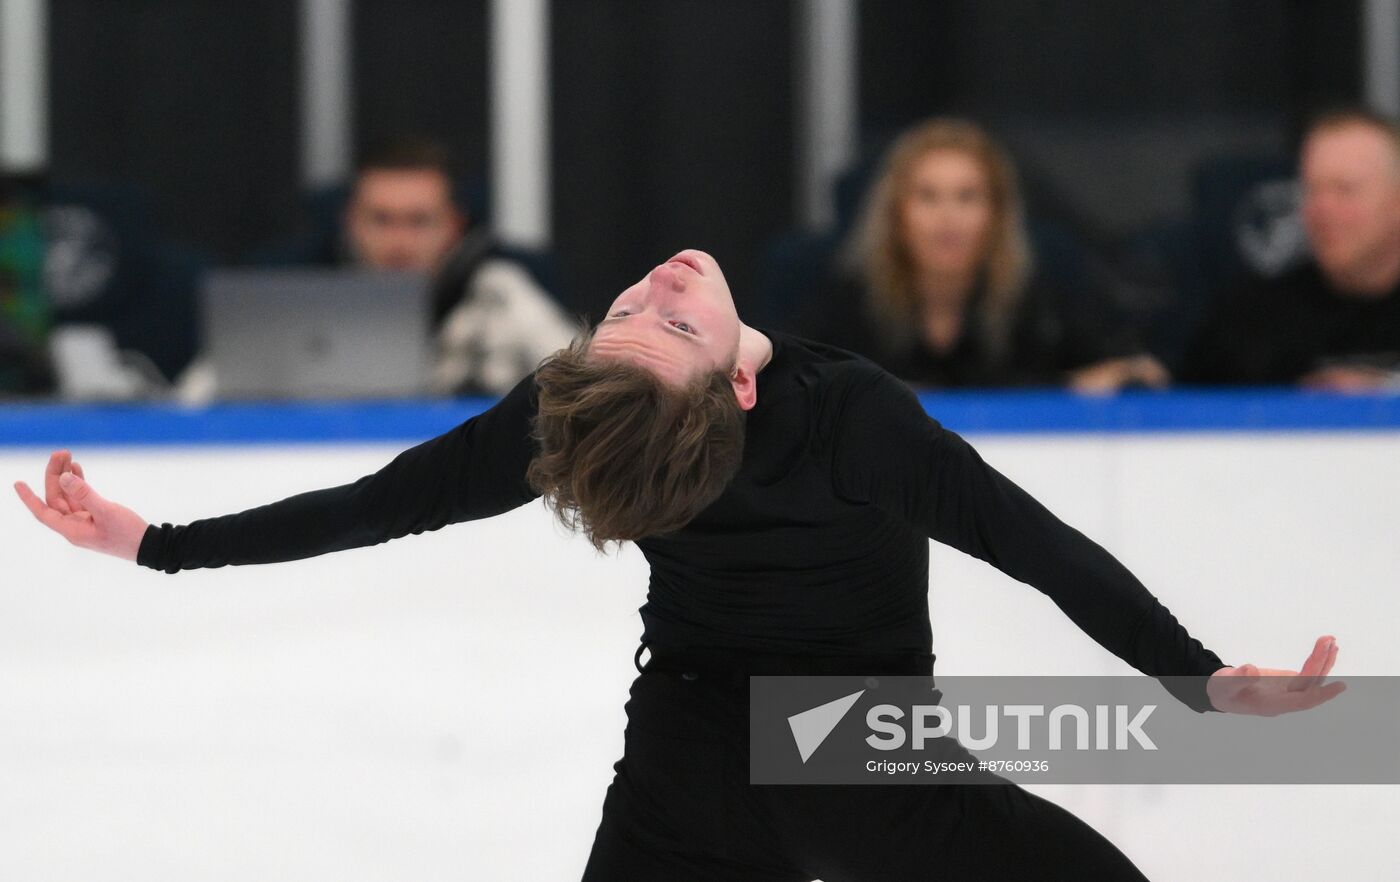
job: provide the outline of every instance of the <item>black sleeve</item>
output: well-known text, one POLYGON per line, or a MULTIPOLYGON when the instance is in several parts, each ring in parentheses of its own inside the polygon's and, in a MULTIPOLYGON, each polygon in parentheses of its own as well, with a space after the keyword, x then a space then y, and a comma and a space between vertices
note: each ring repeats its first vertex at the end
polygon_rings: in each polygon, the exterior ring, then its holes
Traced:
POLYGON ((536 407, 533 372, 490 408, 437 437, 404 451, 382 468, 349 484, 306 492, 241 512, 195 521, 187 525, 153 524, 148 527, 138 551, 137 564, 173 574, 185 569, 290 561, 352 548, 378 544, 413 533, 436 530, 448 524, 493 516, 511 510, 537 497, 524 478, 534 451, 530 422, 536 407))
POLYGON ((853 501, 878 505, 909 522, 929 537, 978 558, 1047 595, 1072 621, 1101 645, 1145 675, 1173 678, 1161 682, 1178 699, 1198 712, 1213 710, 1206 695, 1204 677, 1226 665, 1190 634, 1144 585, 1105 549, 1066 523, 986 462, 965 440, 928 416, 912 390, 889 375, 866 367, 842 390, 832 389, 841 400, 831 411, 839 416, 833 432, 833 480, 838 492, 853 501))

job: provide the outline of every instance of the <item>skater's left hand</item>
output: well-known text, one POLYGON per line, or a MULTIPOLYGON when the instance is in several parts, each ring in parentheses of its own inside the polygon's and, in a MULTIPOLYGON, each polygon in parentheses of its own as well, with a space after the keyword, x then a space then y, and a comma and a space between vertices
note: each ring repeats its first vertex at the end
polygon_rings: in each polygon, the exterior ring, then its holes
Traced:
POLYGON ((1207 693, 1211 703, 1217 710, 1234 713, 1269 716, 1309 709, 1330 700, 1345 690, 1345 683, 1339 680, 1322 687, 1322 681, 1333 667, 1337 654, 1336 639, 1329 634, 1318 639, 1301 672, 1283 669, 1260 668, 1252 664, 1222 668, 1211 675, 1207 683, 1207 693))

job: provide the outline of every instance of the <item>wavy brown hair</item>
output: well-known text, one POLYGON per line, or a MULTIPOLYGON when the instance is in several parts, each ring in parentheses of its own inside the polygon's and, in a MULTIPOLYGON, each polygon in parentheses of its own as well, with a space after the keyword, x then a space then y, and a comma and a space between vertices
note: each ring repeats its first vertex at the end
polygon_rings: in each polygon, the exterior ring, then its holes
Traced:
POLYGON ((540 450, 528 467, 526 479, 568 529, 583 532, 594 547, 604 552, 608 541, 620 542, 677 531, 718 498, 739 469, 744 445, 745 412, 739 407, 730 378, 733 368, 700 373, 683 387, 670 386, 648 370, 624 361, 589 359, 589 349, 596 326, 586 326, 568 346, 546 359, 535 372, 539 406, 531 430, 540 450))
POLYGON ((913 345, 918 335, 918 295, 914 286, 916 268, 907 248, 900 218, 902 202, 908 195, 915 165, 932 151, 951 150, 971 156, 982 167, 990 192, 993 215, 980 280, 983 290, 975 308, 981 310, 986 345, 995 358, 1006 354, 1011 326, 1031 268, 1031 253, 1025 227, 1023 206, 1015 166, 1007 151, 986 131, 968 120, 936 116, 904 132, 885 153, 875 183, 867 192, 859 217, 843 252, 844 267, 864 282, 867 312, 895 350, 913 345))

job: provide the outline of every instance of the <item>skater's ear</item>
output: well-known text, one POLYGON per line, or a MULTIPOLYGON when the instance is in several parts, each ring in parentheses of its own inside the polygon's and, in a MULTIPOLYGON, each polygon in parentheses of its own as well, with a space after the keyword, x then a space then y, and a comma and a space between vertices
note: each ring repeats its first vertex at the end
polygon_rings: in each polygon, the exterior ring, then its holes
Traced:
POLYGON ((730 381, 740 408, 743 412, 750 410, 755 406, 757 398, 757 389, 756 376, 746 368, 737 364, 730 372, 730 381))

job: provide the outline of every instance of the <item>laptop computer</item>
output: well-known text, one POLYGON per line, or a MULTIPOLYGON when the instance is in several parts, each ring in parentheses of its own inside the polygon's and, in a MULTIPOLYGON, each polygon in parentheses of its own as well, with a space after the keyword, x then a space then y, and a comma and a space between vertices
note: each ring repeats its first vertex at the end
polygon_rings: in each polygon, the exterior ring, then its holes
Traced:
POLYGON ((205 350, 217 375, 217 398, 374 398, 424 395, 430 367, 431 345, 428 277, 419 274, 323 268, 217 270, 207 274, 201 294, 205 350))

